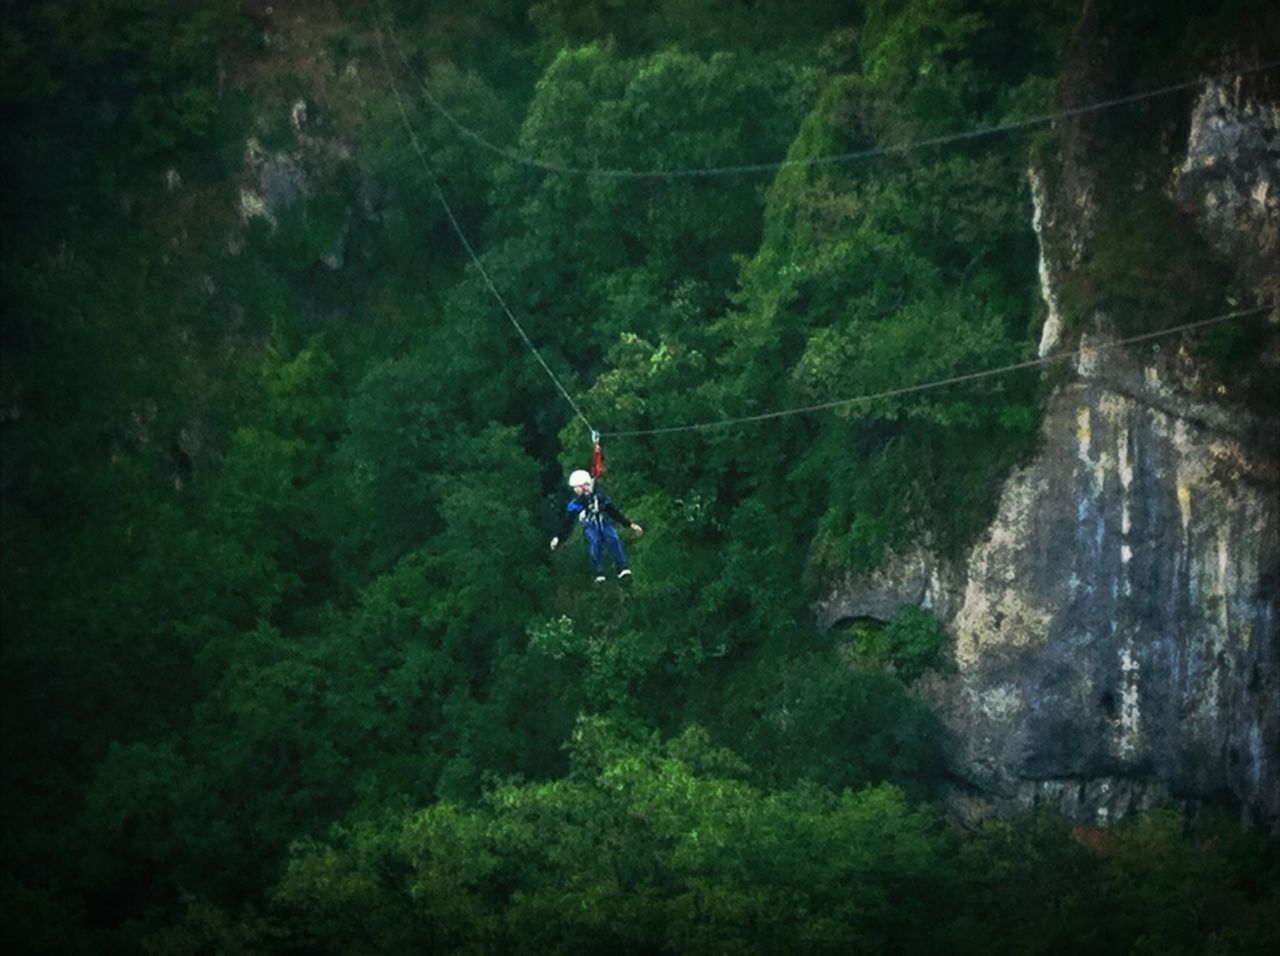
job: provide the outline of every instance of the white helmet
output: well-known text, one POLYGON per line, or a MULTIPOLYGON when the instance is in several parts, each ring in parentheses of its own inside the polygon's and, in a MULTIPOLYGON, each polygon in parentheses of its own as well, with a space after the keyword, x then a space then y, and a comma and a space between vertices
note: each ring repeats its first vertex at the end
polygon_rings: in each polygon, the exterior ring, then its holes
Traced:
POLYGON ((569 487, 574 488, 578 486, 584 485, 591 491, 593 484, 593 480, 590 474, 584 470, 576 470, 569 475, 568 483, 569 487))

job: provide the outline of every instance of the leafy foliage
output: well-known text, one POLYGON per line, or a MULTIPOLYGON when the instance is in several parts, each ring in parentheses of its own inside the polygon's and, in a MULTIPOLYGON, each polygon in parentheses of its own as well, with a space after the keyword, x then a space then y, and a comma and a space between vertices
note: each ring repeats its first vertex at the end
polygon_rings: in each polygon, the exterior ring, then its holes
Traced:
MULTIPOLYGON (((899 388, 1019 360, 1032 349, 1036 275, 1020 140, 897 153, 896 145, 1045 110, 1075 7, 990 0, 794 4, 689 0, 317 5, 83 0, 3 7, 3 101, 12 125, 3 164, 2 535, 3 910, 9 948, 32 951, 850 952, 1067 950, 1246 952, 1274 941, 1275 844, 1167 812, 1084 842, 1059 821, 1023 817, 960 836, 940 816, 947 740, 912 684, 946 665, 946 634, 918 608, 848 642, 812 631, 809 600, 832 571, 872 568, 903 545, 963 549, 989 512, 994 488, 1037 433, 1040 385, 1031 375, 900 395, 899 388), (586 436, 508 323, 495 288, 595 424, 638 431, 863 396, 831 413, 608 440, 607 489, 647 530, 629 540, 636 580, 591 590, 578 537, 548 560, 545 543, 563 510, 563 473, 585 464, 586 436), (795 163, 719 177, 558 176, 483 150, 425 102, 418 80, 476 135, 554 164, 620 170, 795 163), (429 174, 410 144, 371 27, 383 16, 394 68, 429 174), (291 176, 284 200, 258 208, 243 193, 273 174, 291 176), (484 267, 477 270, 435 194, 434 175, 484 267), (807 160, 876 147, 882 157, 843 165, 807 160), (282 109, 300 97, 316 110, 308 125, 282 109)), ((1105 223, 1080 279, 1078 308, 1164 309, 1167 280, 1182 308, 1218 295, 1222 278, 1183 233, 1180 211, 1146 197, 1105 223)), ((1150 12, 1104 5, 1099 16, 1151 26, 1150 12)), ((1238 362, 1254 342, 1216 344, 1238 362)))
POLYGON ((929 838, 931 821, 890 788, 838 795, 811 787, 766 794, 722 772, 735 762, 707 746, 705 735, 692 729, 663 750, 614 740, 609 725, 587 720, 574 732, 574 773, 557 783, 499 788, 479 809, 465 813, 445 803, 405 818, 399 831, 382 832, 382 856, 367 870, 356 863, 371 841, 359 836, 334 848, 318 845, 301 848, 278 892, 278 900, 296 909, 303 924, 325 928, 311 936, 335 952, 359 944, 354 925, 341 923, 348 896, 378 872, 404 875, 369 889, 379 910, 399 904, 391 932, 429 940, 438 946, 482 952, 596 952, 666 948, 682 952, 721 952, 726 945, 764 952, 790 952, 797 943, 830 952, 855 941, 876 949, 889 945, 908 914, 895 904, 908 887, 919 890, 932 883, 936 849, 929 838))
POLYGON ((1276 901, 1274 883, 1263 890, 1250 866, 1275 867, 1243 848, 1205 839, 1219 824, 1193 825, 1187 837, 1161 837, 1188 825, 1177 813, 1163 812, 1090 848, 1090 834, 1043 815, 987 824, 968 840, 955 840, 891 786, 837 793, 809 784, 778 791, 761 790, 742 780, 745 765, 709 744, 705 732, 694 726, 664 744, 627 735, 605 720, 581 720, 572 736, 573 771, 558 782, 500 787, 470 811, 447 803, 351 828, 297 846, 273 899, 299 939, 323 952, 399 951, 421 945, 475 952, 723 952, 725 947, 771 953, 806 951, 961 952, 1000 952, 1067 953, 1087 941, 1102 951, 1248 952, 1275 932, 1265 917, 1276 901), (1197 895, 1189 908, 1168 883, 1197 895))

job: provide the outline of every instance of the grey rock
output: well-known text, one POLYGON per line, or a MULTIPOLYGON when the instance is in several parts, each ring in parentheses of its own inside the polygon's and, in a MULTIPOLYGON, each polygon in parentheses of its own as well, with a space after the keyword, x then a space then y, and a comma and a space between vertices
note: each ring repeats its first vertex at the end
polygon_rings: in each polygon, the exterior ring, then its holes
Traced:
POLYGON ((1280 291, 1280 151, 1280 103, 1260 101, 1245 95, 1245 78, 1209 84, 1195 104, 1185 159, 1175 174, 1172 193, 1176 199, 1195 202, 1202 211, 1202 231, 1217 250, 1236 261, 1265 297, 1274 301, 1280 291))
POLYGON ((307 193, 307 179, 293 162, 285 158, 268 161, 263 167, 259 179, 260 190, 266 207, 273 212, 290 207, 307 193))
POLYGON ((1280 647, 1276 583, 1280 575, 1280 470, 1276 468, 1275 422, 1221 430, 1192 412, 1179 416, 1168 393, 1115 388, 1115 382, 1131 383, 1137 371, 1117 352, 1108 363, 1052 397, 1044 424, 1045 448, 1035 461, 1008 479, 995 523, 970 556, 963 604, 949 624, 960 674, 931 684, 930 694, 959 741, 957 769, 978 788, 1014 805, 1051 805, 1076 817, 1108 822, 1127 809, 1143 808, 1165 793, 1202 799, 1231 793, 1254 820, 1273 826, 1280 820, 1280 647))
POLYGON ((348 209, 341 229, 332 249, 320 258, 320 262, 331 271, 337 271, 342 269, 346 262, 347 240, 350 229, 351 215, 348 209))
POLYGON ((241 179, 240 204, 241 218, 245 221, 259 217, 267 220, 274 227, 277 214, 311 193, 311 185, 299 159, 286 154, 268 156, 255 139, 250 139, 246 145, 244 168, 241 179))
POLYGON ((826 630, 844 621, 862 618, 889 621, 904 607, 919 607, 931 610, 941 619, 950 619, 954 614, 963 591, 963 582, 954 568, 940 561, 930 549, 922 547, 906 554, 892 555, 873 571, 858 575, 850 574, 831 587, 813 608, 818 629, 826 630))
MULTIPOLYGON (((1253 824, 1280 831, 1280 422, 1250 414, 1234 401, 1235 382, 1215 382, 1201 363, 1170 340, 1117 350, 1109 316, 1094 315, 1071 381, 1048 399, 1038 456, 1005 480, 995 520, 959 568, 944 569, 925 547, 892 560, 877 573, 838 580, 814 609, 820 625, 860 616, 885 618, 907 603, 933 607, 951 636, 958 673, 929 675, 917 685, 952 733, 955 786, 949 802, 960 820, 1047 806, 1084 822, 1106 824, 1170 798, 1192 802, 1231 798, 1253 824)), ((1210 86, 1195 104, 1185 155, 1171 158, 1170 195, 1198 211, 1198 228, 1237 268, 1235 286, 1243 302, 1276 302, 1280 289, 1280 181, 1277 106, 1252 101, 1237 87, 1210 86)), ((1055 305, 1057 289, 1087 255, 1098 200, 1086 150, 1067 141, 1058 168, 1033 178, 1043 291, 1051 323, 1041 343, 1042 355, 1062 346, 1055 305)), ((1271 375, 1280 361, 1280 310, 1243 321, 1266 322, 1273 332, 1256 361, 1255 375, 1271 375)))

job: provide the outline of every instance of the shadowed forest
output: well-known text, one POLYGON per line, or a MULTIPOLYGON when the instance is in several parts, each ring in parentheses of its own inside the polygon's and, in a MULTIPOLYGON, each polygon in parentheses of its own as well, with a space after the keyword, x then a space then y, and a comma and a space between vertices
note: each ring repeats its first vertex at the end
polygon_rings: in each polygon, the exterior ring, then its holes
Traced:
MULTIPOLYGON (((457 0, 348 3, 237 0, 3 1, 3 34, 2 605, 3 827, 0 934, 11 953, 1247 953, 1280 951, 1280 845, 1242 827, 1234 806, 1172 805, 1101 830, 1037 812, 963 824, 946 811, 949 740, 916 685, 953 667, 944 628, 925 608, 819 631, 810 606, 836 573, 871 570, 915 542, 960 556, 991 519, 1001 479, 1036 450, 1045 396, 1066 371, 1025 370, 823 411, 704 429, 660 431, 896 389, 1034 358, 1043 320, 1027 165, 1059 148, 1047 123, 916 149, 894 148, 1062 110, 1068 53, 1103 37, 1120 96, 1220 72, 1219 54, 1278 19, 1268 3, 963 0, 457 0), (605 433, 605 489, 645 533, 623 532, 635 578, 594 584, 581 533, 551 553, 573 470, 590 466, 587 418, 605 433), (638 171, 764 166, 712 175, 582 175, 545 166, 638 171), (503 311, 507 306, 537 348, 544 370, 503 311)), ((1137 207, 1067 291, 1069 341, 1104 299, 1135 333, 1226 311, 1224 270, 1169 205, 1137 207), (1158 251, 1133 279, 1134 246, 1158 251)), ((1257 350, 1258 327, 1219 326, 1187 341, 1218 375, 1229 376, 1257 350)), ((1095 120, 1141 131, 1194 96, 1189 88, 1095 120)))

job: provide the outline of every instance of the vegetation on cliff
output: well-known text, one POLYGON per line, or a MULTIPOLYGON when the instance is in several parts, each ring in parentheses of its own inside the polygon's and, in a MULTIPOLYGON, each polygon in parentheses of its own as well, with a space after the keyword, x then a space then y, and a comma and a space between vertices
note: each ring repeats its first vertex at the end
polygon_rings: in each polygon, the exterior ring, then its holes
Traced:
MULTIPOLYGON (((21 951, 572 952, 1072 951, 1251 952, 1276 941, 1277 847, 1212 819, 1160 813, 1102 835, 1036 816, 955 832, 936 802, 948 781, 939 722, 908 685, 947 663, 939 624, 922 610, 838 633, 814 633, 807 606, 831 570, 875 568, 889 550, 917 541, 958 554, 989 516, 997 481, 1034 445, 1042 384, 1029 372, 730 429, 610 439, 608 485, 649 530, 634 546, 635 585, 592 589, 579 546, 548 558, 565 472, 585 464, 589 437, 512 330, 433 193, 431 169, 494 284, 596 425, 619 432, 745 416, 1012 363, 1034 354, 1040 307, 1021 134, 834 163, 713 177, 596 178, 551 174, 485 150, 429 105, 420 83, 471 131, 522 154, 573 167, 684 168, 810 160, 1010 122, 1051 109, 1077 4, 976 0, 840 3, 566 0, 370 4, 87 0, 4 6, 3 479, 3 935, 21 951), (394 75, 428 165, 419 162, 396 105, 394 75)), ((1156 220, 1135 208, 1077 295, 1131 296, 1130 238, 1156 220)), ((1212 263, 1182 275, 1204 307, 1219 305, 1225 283, 1212 263)), ((1204 33, 1161 36, 1191 76, 1204 33)), ((1256 11, 1226 2, 1211 21, 1238 27, 1256 11)))

